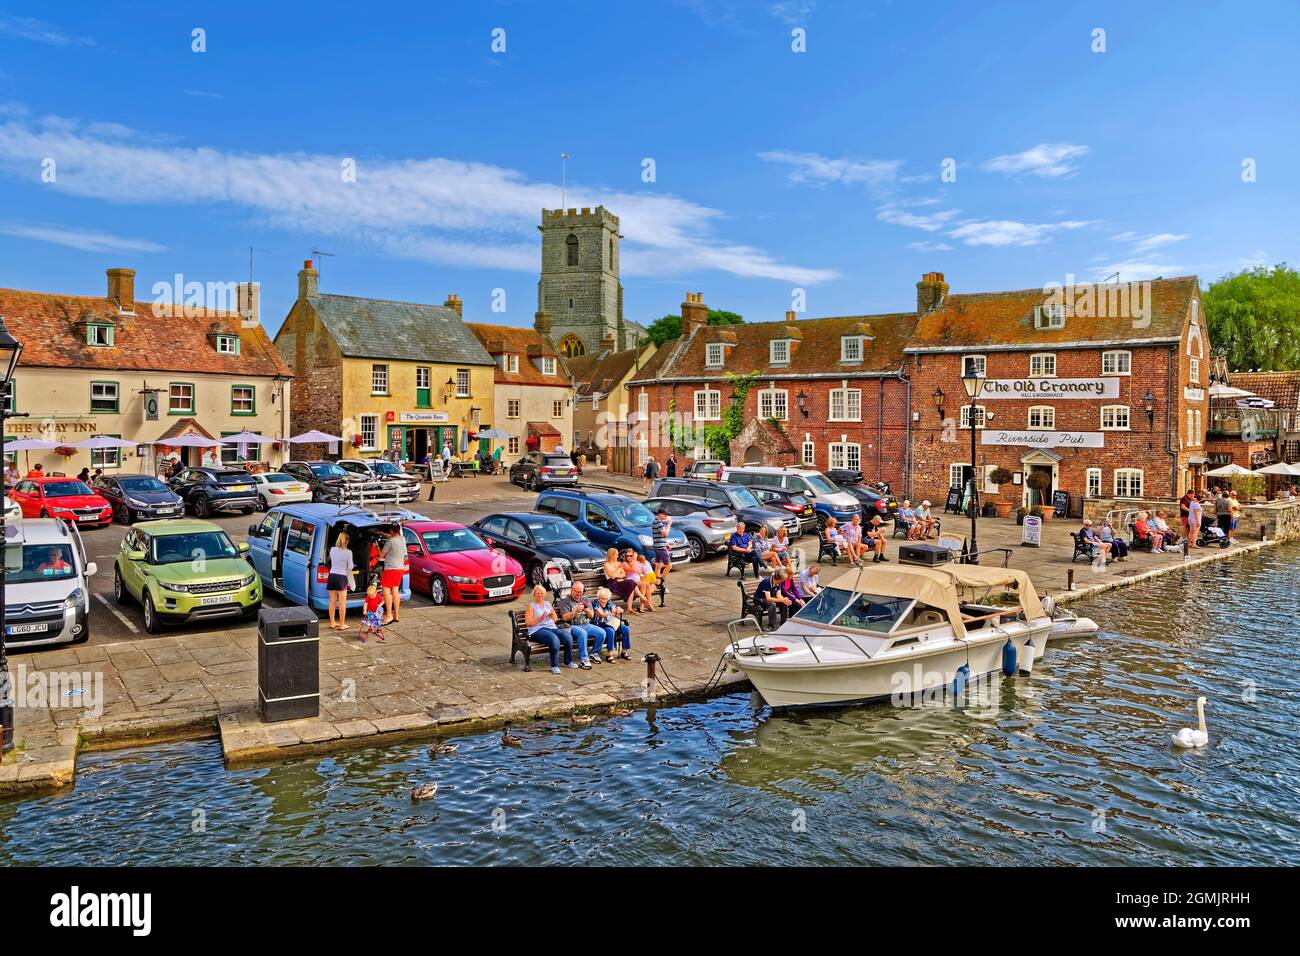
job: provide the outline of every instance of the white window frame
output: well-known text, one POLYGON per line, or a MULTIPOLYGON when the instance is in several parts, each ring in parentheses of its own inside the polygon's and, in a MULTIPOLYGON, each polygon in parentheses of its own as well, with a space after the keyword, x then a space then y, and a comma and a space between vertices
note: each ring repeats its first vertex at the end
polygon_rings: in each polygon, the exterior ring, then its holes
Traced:
POLYGON ((372 395, 387 395, 389 392, 389 368, 387 364, 372 364, 372 395))
POLYGON ((791 339, 772 339, 769 344, 769 354, 770 364, 775 365, 788 365, 790 361, 791 345, 791 339))
POLYGON ((232 385, 231 394, 231 415, 251 415, 256 413, 256 389, 254 385, 232 385), (247 392, 247 407, 242 409, 238 393, 242 390, 247 392))
POLYGON ((694 391, 694 420, 699 421, 721 421, 721 394, 719 390, 706 388, 694 391))
POLYGON ((119 382, 93 381, 91 385, 91 403, 90 408, 92 414, 119 414, 121 407, 120 400, 121 390, 119 382), (106 394, 96 395, 96 389, 102 389, 112 387, 112 398, 115 408, 114 412, 95 412, 93 403, 97 398, 104 402, 108 401, 110 396, 106 394))
POLYGON ((1131 376, 1132 364, 1132 353, 1128 350, 1107 350, 1102 352, 1101 359, 1101 376, 1131 376), (1114 364, 1113 369, 1107 370, 1107 359, 1112 359, 1114 364), (1123 364, 1123 369, 1118 367, 1123 364), (1122 357, 1123 363, 1119 362, 1122 357))
POLYGON ((509 419, 518 419, 520 416, 521 402, 519 399, 508 399, 507 404, 506 417, 509 419))
POLYGON ((519 355, 511 353, 505 356, 506 360, 506 371, 509 373, 517 373, 519 370, 519 355))
POLYGON ((811 441, 803 441, 801 451, 801 462, 805 465, 815 466, 815 442, 811 441))
POLYGON ((1188 408, 1186 421, 1187 423, 1187 430, 1186 445, 1189 447, 1194 447, 1196 443, 1195 440, 1195 422, 1194 409, 1188 408))
POLYGON ((518 436, 511 436, 508 440, 507 452, 512 455, 517 455, 519 452, 520 444, 520 440, 518 436))
POLYGON ((429 389, 431 392, 431 368, 427 366, 416 366, 415 384, 417 389, 429 389))
POLYGON ((557 368, 556 359, 553 357, 542 357, 542 371, 544 375, 551 376, 556 375, 557 368))
POLYGON ((113 347, 115 340, 115 330, 113 325, 101 323, 89 323, 87 327, 87 344, 94 348, 104 348, 113 347))
POLYGON ((359 426, 358 433, 362 439, 361 448, 368 450, 378 449, 379 423, 379 415, 367 413, 358 416, 359 426))
POLYGON ((828 461, 830 469, 840 469, 861 470, 861 443, 842 441, 828 443, 828 461))
MULTIPOLYGON (((959 429, 970 429, 970 409, 973 407, 969 404, 965 404, 961 406, 959 416, 959 429)), ((983 429, 986 427, 988 418, 985 405, 975 405, 979 422, 976 429, 983 429)))
POLYGON ((1102 469, 1098 467, 1090 467, 1085 470, 1085 496, 1091 498, 1099 498, 1101 495, 1102 479, 1103 476, 1102 469))
POLYGON ((770 388, 758 391, 758 400, 759 418, 765 420, 771 418, 783 421, 788 421, 788 390, 770 388))
POLYGON ((1055 411, 1054 406, 1046 405, 1037 405, 1027 408, 1027 430, 1055 430, 1055 411), (1039 422, 1035 423, 1035 413, 1038 413, 1039 422))
POLYGON ((1144 488, 1144 474, 1142 469, 1132 468, 1117 468, 1114 472, 1113 482, 1114 494, 1115 498, 1122 498, 1133 499, 1142 497, 1144 488), (1121 493, 1121 485, 1125 486, 1125 492, 1121 493), (1136 476, 1136 489, 1132 484, 1136 476))
POLYGON ((841 336, 841 363, 856 364, 863 361, 865 346, 865 336, 858 335, 854 336, 841 336), (855 350, 857 354, 851 354, 851 350, 855 350))
POLYGON ((467 369, 456 369, 456 397, 462 399, 471 397, 470 384, 470 371, 467 369))
POLYGON ((967 480, 961 472, 970 467, 969 463, 960 462, 950 463, 949 470, 949 488, 965 488, 967 480))
POLYGON ((1056 352, 1043 352, 1041 353, 1031 353, 1029 359, 1029 378, 1037 378, 1056 377, 1056 352), (1036 371, 1034 366, 1037 362, 1044 367, 1036 371), (1050 363, 1050 369, 1045 367, 1050 363))
POLYGON ((842 387, 830 390, 829 399, 829 414, 828 421, 836 422, 840 421, 851 422, 861 421, 861 406, 862 390, 855 388, 842 387), (835 414, 839 405, 839 414, 835 414))
POLYGON ((1050 305, 1040 305, 1035 307, 1035 330, 1058 330, 1064 327, 1066 317, 1064 304, 1057 303, 1050 305))
POLYGON ((1132 411, 1130 406, 1119 404, 1101 406, 1100 413, 1100 431, 1126 431, 1131 430, 1132 411), (1116 420, 1107 426, 1107 413, 1113 413, 1116 420), (1118 415, 1122 410, 1124 423, 1118 425, 1118 415))
POLYGON ((191 415, 196 414, 196 387, 193 383, 183 382, 169 383, 169 413, 176 414, 186 414, 191 415), (173 402, 179 398, 184 398, 187 394, 189 400, 188 407, 184 409, 173 409, 173 402))
POLYGON ((240 355, 240 340, 238 336, 232 335, 218 335, 216 338, 216 350, 219 354, 228 355, 240 355))
POLYGON ((706 343, 705 347, 706 351, 706 356, 705 367, 712 369, 724 367, 725 361, 725 345, 722 343, 706 343))
POLYGON ((980 354, 971 354, 969 355, 963 355, 961 361, 961 374, 963 377, 968 374, 968 365, 972 365, 976 368, 974 374, 985 378, 987 371, 987 359, 986 355, 980 354))
POLYGON ((1203 426, 1202 411, 1199 409, 1195 409, 1195 429, 1196 443, 1198 447, 1204 444, 1202 437, 1204 433, 1203 426))
POLYGON ((1191 356, 1189 359, 1189 381, 1194 384, 1200 384, 1200 357, 1191 356))

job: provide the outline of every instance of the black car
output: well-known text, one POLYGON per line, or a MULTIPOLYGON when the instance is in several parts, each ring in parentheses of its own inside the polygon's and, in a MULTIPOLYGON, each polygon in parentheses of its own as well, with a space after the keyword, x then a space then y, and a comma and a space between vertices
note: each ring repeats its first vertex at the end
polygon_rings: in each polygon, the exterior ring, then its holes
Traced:
POLYGON ((787 511, 798 517, 802 531, 813 531, 817 529, 818 522, 815 510, 811 502, 804 494, 786 489, 754 485, 749 487, 751 491, 762 504, 787 511))
POLYGON ((766 526, 770 534, 774 534, 777 528, 784 525, 790 538, 796 538, 802 533, 803 527, 799 518, 786 510, 763 504, 755 495, 753 489, 740 484, 700 478, 680 477, 659 479, 653 484, 652 493, 654 497, 670 496, 700 498, 729 507, 750 530, 756 530, 761 526, 766 526))
POLYGON ((289 461, 282 465, 280 470, 309 485, 312 491, 312 502, 341 503, 360 500, 363 489, 370 488, 379 489, 383 488, 376 480, 354 475, 337 464, 329 461, 289 461))
POLYGON ((99 476, 93 485, 95 491, 112 504, 114 517, 119 523, 130 524, 138 520, 150 520, 179 517, 183 517, 185 513, 185 501, 158 478, 148 475, 132 475, 110 476, 99 476))
POLYGON ((545 567, 548 562, 566 565, 570 574, 602 569, 606 553, 590 543, 575 526, 558 516, 533 513, 495 513, 478 520, 471 527, 483 537, 514 558, 524 567, 530 583, 546 585, 545 567))
POLYGON ((261 499, 249 474, 243 470, 208 467, 194 467, 185 469, 168 483, 172 490, 183 499, 186 506, 196 517, 203 518, 211 516, 214 511, 238 511, 248 515, 257 508, 261 499))
POLYGON ((532 491, 540 491, 549 486, 576 485, 579 475, 578 468, 567 454, 536 452, 530 452, 510 466, 508 473, 510 482, 532 491))
POLYGON ((869 521, 872 516, 880 516, 884 522, 896 516, 899 508, 897 499, 892 495, 884 495, 866 486, 858 484, 836 484, 839 488, 855 497, 862 505, 864 522, 869 521))

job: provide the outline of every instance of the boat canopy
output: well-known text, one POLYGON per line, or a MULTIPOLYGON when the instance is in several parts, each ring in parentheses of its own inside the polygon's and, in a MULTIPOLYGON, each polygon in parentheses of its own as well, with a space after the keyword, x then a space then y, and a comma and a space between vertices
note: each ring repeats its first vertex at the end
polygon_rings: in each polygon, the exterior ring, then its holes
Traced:
POLYGON ((986 598, 996 590, 1012 592, 1017 596, 1026 621, 1046 616, 1037 593, 1027 572, 1018 569, 1004 568, 988 568, 977 565, 951 564, 936 568, 939 572, 950 576, 965 598, 967 592, 972 592, 971 597, 976 600, 986 598))

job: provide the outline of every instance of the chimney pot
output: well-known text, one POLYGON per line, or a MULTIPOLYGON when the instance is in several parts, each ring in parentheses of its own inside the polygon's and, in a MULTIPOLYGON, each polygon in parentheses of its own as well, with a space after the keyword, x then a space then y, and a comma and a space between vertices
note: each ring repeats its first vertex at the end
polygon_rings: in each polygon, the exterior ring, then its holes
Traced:
POLYGON ((449 294, 443 306, 454 310, 459 317, 463 317, 463 304, 456 293, 449 294))
POLYGON ((319 272, 313 268, 312 260, 305 260, 303 269, 298 274, 298 298, 312 297, 318 295, 318 286, 319 272))
POLYGON ((685 300, 681 306, 682 321, 681 326, 682 335, 691 336, 697 328, 704 328, 708 322, 708 308, 703 302, 701 293, 695 293, 687 292, 685 300))
POLYGON ((924 315, 941 304, 949 289, 942 272, 929 272, 924 274, 921 281, 917 283, 917 316, 924 315))
POLYGON ((106 270, 107 280, 107 297, 117 302, 120 311, 129 313, 134 312, 134 286, 135 270, 124 268, 111 268, 106 270))

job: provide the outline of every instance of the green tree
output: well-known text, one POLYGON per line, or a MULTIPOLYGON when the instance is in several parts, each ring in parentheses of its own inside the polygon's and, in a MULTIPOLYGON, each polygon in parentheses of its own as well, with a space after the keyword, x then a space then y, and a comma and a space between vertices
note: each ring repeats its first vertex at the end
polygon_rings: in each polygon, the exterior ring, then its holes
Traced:
POLYGON ((1225 276, 1209 286, 1202 295, 1210 343, 1227 354, 1229 368, 1236 370, 1256 369, 1263 371, 1300 369, 1300 273, 1282 263, 1270 269, 1264 266, 1225 276))
MULTIPOLYGON (((643 340, 661 346, 666 342, 681 336, 681 315, 668 314, 657 320, 647 327, 643 340)), ((712 326, 734 325, 743 324, 744 320, 742 316, 731 311, 710 309, 708 315, 708 324, 712 326)))

